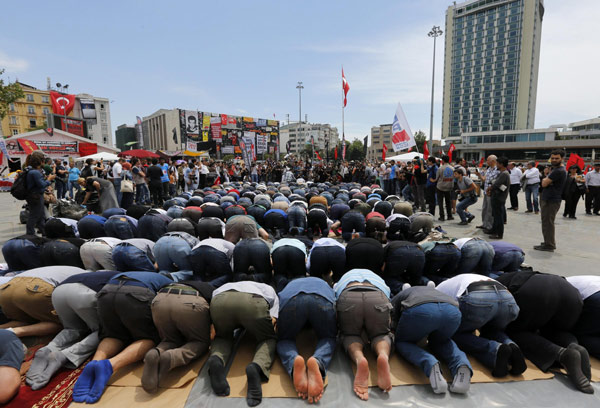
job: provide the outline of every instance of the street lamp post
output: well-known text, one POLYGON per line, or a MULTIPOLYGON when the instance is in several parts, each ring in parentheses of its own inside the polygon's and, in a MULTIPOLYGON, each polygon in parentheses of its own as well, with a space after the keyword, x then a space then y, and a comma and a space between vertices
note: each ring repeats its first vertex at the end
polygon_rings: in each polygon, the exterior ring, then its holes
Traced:
POLYGON ((435 61, 436 39, 437 37, 442 35, 443 33, 439 26, 433 26, 432 30, 427 35, 434 38, 433 57, 432 79, 431 100, 430 123, 430 128, 429 147, 433 154, 433 127, 434 105, 434 92, 435 70, 435 61))
MULTIPOLYGON (((61 94, 66 94, 68 90, 69 85, 67 84, 63 85, 60 83, 56 83, 57 88, 60 90, 61 94)), ((68 127, 67 123, 67 119, 66 108, 63 108, 64 120, 64 125, 65 129, 62 129, 66 132, 68 127)))
POLYGON ((299 113, 298 130, 298 134, 297 138, 298 142, 300 139, 301 133, 301 126, 302 122, 301 117, 301 92, 303 88, 304 90, 303 82, 299 81, 297 84, 296 88, 298 89, 299 93, 299 113))

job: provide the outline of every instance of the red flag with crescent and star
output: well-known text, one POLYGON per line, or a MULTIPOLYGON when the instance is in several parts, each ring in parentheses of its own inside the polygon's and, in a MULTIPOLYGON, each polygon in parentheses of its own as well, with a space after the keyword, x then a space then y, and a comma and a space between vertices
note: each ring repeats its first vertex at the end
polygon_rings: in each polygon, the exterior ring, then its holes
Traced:
POLYGON ((66 94, 62 94, 54 91, 50 91, 50 95, 52 104, 52 109, 55 114, 62 115, 68 115, 73 110, 75 103, 75 95, 66 94))
POLYGON ((347 103, 347 94, 350 88, 349 89, 349 85, 345 77, 343 67, 342 70, 342 84, 344 95, 344 100, 343 107, 346 107, 347 103))

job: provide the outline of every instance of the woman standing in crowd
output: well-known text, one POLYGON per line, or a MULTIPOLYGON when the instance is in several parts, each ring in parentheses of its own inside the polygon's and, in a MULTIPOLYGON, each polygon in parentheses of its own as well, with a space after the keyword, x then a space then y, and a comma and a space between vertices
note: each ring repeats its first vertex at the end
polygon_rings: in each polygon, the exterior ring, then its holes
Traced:
POLYGON ((40 151, 33 151, 26 159, 25 166, 28 170, 26 181, 28 192, 26 200, 29 207, 29 217, 26 226, 26 231, 27 235, 35 235, 35 228, 37 227, 40 233, 44 235, 45 222, 44 201, 44 192, 51 183, 51 181, 55 179, 56 175, 52 174, 45 178, 42 168, 44 161, 44 154, 40 151))
POLYGON ((563 192, 563 198, 565 202, 563 217, 567 217, 571 219, 578 219, 575 215, 578 202, 585 191, 585 180, 578 165, 572 165, 568 170, 568 175, 563 192))

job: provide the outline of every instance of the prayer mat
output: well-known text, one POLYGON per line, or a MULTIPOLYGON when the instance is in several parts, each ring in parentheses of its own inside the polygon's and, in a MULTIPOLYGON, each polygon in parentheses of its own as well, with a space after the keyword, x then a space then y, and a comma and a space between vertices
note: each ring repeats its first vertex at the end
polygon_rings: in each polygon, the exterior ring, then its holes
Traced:
MULTIPOLYGON (((491 371, 485 367, 474 358, 469 357, 473 370, 473 376, 470 383, 495 383, 519 381, 526 381, 548 379, 553 378, 555 374, 549 373, 545 373, 538 369, 534 364, 527 360, 527 370, 522 374, 518 376, 507 375, 506 377, 499 378, 491 376, 491 371)), ((422 370, 400 357, 398 353, 394 352, 390 359, 390 368, 392 384, 394 386, 425 384, 429 384, 429 380, 425 375, 422 370)), ((366 349, 365 356, 369 363, 369 387, 377 386, 377 359, 374 353, 370 349, 366 349)), ((453 379, 447 366, 441 364, 442 372, 446 380, 451 383, 453 379)), ((356 371, 356 365, 352 362, 352 367, 354 374, 356 371)))
MULTIPOLYGON (((247 365, 251 363, 255 352, 256 343, 252 337, 249 335, 242 338, 238 348, 232 352, 230 359, 234 359, 227 375, 227 380, 230 386, 230 398, 245 398, 247 391, 247 379, 245 370, 247 365)), ((299 398, 297 393, 294 387, 292 379, 284 367, 279 357, 277 355, 272 366, 268 383, 262 383, 262 390, 263 398, 299 398)), ((305 361, 313 354, 317 341, 316 337, 313 330, 302 330, 297 337, 297 345, 300 355, 304 357, 305 361)), ((327 387, 327 379, 325 377, 324 386, 327 387)))

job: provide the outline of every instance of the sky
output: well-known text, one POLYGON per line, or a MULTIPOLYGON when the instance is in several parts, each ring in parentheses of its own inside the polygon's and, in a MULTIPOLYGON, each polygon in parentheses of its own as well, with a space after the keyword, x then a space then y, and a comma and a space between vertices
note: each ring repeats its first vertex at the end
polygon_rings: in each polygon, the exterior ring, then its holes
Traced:
MULTIPOLYGON (((51 2, 34 0, 27 2, 11 2, 0 15, 0 67, 6 70, 4 75, 41 89, 46 89, 46 78, 69 85, 69 91, 110 98, 113 133, 120 124, 134 124, 136 115, 146 116, 162 108, 177 108, 272 119, 297 121, 299 113, 297 82, 302 80, 302 117, 307 113, 309 122, 330 123, 342 131, 342 103, 341 70, 343 66, 350 88, 345 115, 345 132, 347 139, 364 138, 373 126, 392 122, 396 107, 401 102, 412 131, 422 130, 429 136, 433 40, 426 35, 435 24, 445 30, 445 11, 452 2, 447 0, 343 1, 228 0, 220 2, 132 0, 93 2, 72 1, 51 2)), ((597 51, 600 33, 596 28, 600 7, 599 0, 545 0, 535 126, 541 128, 600 116, 600 55, 597 51)), ((434 105, 434 138, 440 139, 442 112, 444 35, 437 40, 434 105)))

